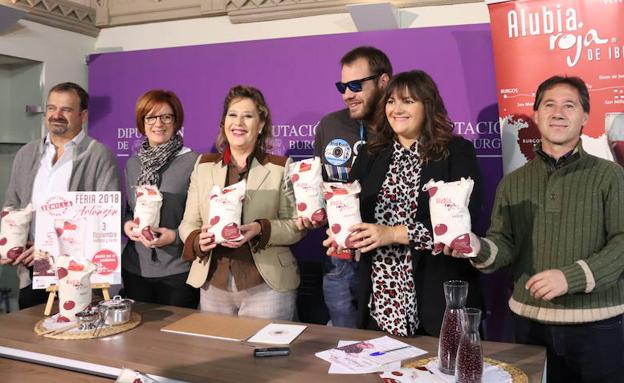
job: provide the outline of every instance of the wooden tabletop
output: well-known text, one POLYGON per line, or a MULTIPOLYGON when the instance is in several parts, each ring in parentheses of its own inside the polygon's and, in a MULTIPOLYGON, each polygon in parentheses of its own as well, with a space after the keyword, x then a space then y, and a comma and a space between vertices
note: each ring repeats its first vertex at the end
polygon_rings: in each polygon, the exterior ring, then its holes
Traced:
MULTIPOLYGON (((249 382, 328 382, 380 382, 377 374, 357 375, 327 375, 329 364, 313 355, 317 352, 334 347, 339 340, 364 340, 378 337, 385 334, 371 331, 311 325, 290 345, 291 353, 286 357, 254 358, 252 347, 236 342, 230 342, 201 337, 162 332, 161 328, 196 311, 183 308, 137 303, 132 308, 143 315, 143 323, 138 327, 127 332, 105 338, 84 340, 57 340, 37 336, 33 330, 35 323, 43 317, 43 305, 5 315, 0 316, 0 345, 6 358, 6 349, 15 349, 118 368, 125 367, 160 376, 184 381, 197 382, 205 381, 234 383, 249 382)), ((540 383, 545 357, 545 350, 541 347, 505 343, 483 342, 484 356, 511 364, 523 370, 529 377, 530 382, 540 383)), ((422 337, 399 339, 428 351, 424 358, 436 355, 438 338, 422 337)), ((20 367, 4 361, 4 370, 8 364, 13 370, 20 367)), ((236 326, 237 317, 231 317, 232 326, 236 326)), ((45 367, 53 373, 59 369, 45 367)), ((40 363, 46 363, 47 358, 43 357, 40 363)))

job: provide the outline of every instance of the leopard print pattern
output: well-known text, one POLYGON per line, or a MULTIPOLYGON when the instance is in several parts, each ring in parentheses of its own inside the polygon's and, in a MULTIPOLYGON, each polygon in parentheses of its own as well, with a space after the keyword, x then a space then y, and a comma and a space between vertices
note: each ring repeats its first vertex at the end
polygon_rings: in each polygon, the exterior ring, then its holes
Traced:
MULTIPOLYGON (((372 292, 369 303, 371 316, 375 319, 379 327, 385 331, 394 335, 406 336, 414 334, 419 325, 416 294, 413 277, 412 256, 409 246, 396 244, 378 248, 373 256, 372 277, 372 292)), ((411 247, 432 249, 432 237, 428 229, 421 223, 415 220, 422 162, 418 154, 417 142, 409 148, 405 148, 395 141, 389 168, 377 198, 375 209, 375 220, 377 224, 389 226, 403 225, 407 227, 411 247)))

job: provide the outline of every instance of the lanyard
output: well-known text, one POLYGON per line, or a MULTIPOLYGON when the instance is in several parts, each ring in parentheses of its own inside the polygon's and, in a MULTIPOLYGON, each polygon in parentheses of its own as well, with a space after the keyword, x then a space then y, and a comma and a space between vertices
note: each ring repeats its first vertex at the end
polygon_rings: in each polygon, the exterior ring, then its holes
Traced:
MULTIPOLYGON (((359 125, 359 131, 360 141, 363 145, 366 141, 366 129, 363 122, 362 121, 358 121, 359 125)), ((357 144, 353 147, 354 152, 352 156, 351 166, 352 165, 356 162, 355 161, 357 156, 356 156, 355 152, 357 144)))
POLYGON ((359 129, 360 141, 364 142, 362 143, 366 142, 366 130, 362 121, 359 121, 359 129))

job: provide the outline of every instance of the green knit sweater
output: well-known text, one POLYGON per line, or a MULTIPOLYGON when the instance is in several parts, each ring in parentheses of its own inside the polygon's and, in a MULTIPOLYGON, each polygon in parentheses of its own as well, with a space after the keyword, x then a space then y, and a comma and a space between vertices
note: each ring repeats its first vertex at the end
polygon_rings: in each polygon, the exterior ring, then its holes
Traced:
POLYGON ((522 167, 504 177, 498 187, 488 237, 481 240, 481 253, 472 261, 475 266, 486 273, 510 264, 515 284, 509 306, 516 314, 546 323, 585 323, 609 318, 624 313, 624 169, 619 165, 587 154, 578 144, 580 158, 548 174, 546 161, 539 156, 522 167), (530 277, 537 273, 549 269, 560 269, 567 278, 569 292, 549 302, 532 298, 524 286, 530 277))

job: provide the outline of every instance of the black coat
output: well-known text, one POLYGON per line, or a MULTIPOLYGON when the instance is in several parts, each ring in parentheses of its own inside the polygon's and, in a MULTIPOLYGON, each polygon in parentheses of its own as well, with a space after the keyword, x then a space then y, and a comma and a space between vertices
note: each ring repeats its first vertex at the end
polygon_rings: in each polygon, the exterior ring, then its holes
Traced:
MULTIPOLYGON (((446 306, 443 288, 443 281, 457 279, 469 281, 468 307, 482 308, 483 304, 479 281, 479 273, 466 259, 458 259, 442 254, 433 257, 431 251, 411 248, 420 327, 430 336, 438 336, 446 306)), ((474 221, 481 209, 481 196, 482 190, 479 170, 473 145, 468 141, 460 137, 454 137, 448 147, 449 155, 443 158, 426 162, 422 167, 416 219, 422 223, 433 233, 430 220, 429 203, 429 195, 421 189, 430 180, 456 181, 463 177, 471 177, 475 182, 469 207, 474 221)), ((393 149, 392 145, 371 156, 365 148, 361 149, 350 174, 351 181, 357 180, 361 183, 360 206, 363 222, 375 223, 374 213, 377 197, 388 170, 393 149)), ((370 321, 374 321, 369 315, 368 303, 372 288, 371 273, 373 252, 361 254, 358 279, 358 328, 375 328, 376 324, 371 325, 370 321)))

